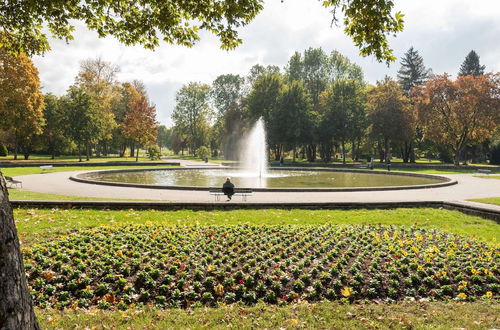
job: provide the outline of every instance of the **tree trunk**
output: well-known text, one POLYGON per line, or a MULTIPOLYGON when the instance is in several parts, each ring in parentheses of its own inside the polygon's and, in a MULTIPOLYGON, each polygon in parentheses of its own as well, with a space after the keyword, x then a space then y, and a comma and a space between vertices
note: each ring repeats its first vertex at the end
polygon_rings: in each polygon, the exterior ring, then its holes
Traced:
POLYGON ((390 148, 390 140, 389 138, 385 138, 384 143, 385 141, 385 146, 384 155, 385 155, 384 159, 387 161, 388 158, 389 160, 390 148))
POLYGON ((345 148, 345 141, 343 141, 341 142, 342 148, 342 152, 343 164, 346 164, 345 148))
POLYGON ((460 164, 461 148, 457 148, 455 154, 454 161, 454 165, 459 166, 460 164))
POLYGON ((139 148, 138 146, 137 146, 136 150, 137 148, 136 153, 136 162, 138 162, 139 152, 139 148))
POLYGON ((82 162, 82 153, 81 146, 79 143, 78 147, 79 157, 79 162, 82 162))
POLYGON ((134 157, 135 155, 135 145, 133 142, 131 145, 130 153, 130 157, 134 157))
POLYGON ((17 160, 18 150, 18 142, 17 131, 14 135, 14 160, 17 160))
POLYGON ((296 157, 296 147, 294 144, 293 151, 293 163, 295 163, 296 157))
POLYGON ((90 159, 90 149, 91 149, 89 144, 86 144, 86 161, 89 161, 90 159))
POLYGON ((8 193, 6 187, 6 183, 3 176, 0 171, 0 329, 40 329, 35 317, 30 294, 27 287, 27 282, 17 232, 15 225, 11 206, 8 200, 8 193))

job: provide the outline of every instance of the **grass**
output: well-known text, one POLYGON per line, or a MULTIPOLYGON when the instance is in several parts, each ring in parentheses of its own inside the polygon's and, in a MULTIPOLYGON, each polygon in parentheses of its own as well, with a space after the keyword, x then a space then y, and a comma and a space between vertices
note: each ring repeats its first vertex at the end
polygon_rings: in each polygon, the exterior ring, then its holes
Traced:
MULTIPOLYGON (((6 176, 16 176, 34 174, 51 173, 55 172, 74 171, 83 171, 117 169, 132 169, 147 168, 147 166, 136 166, 130 165, 132 166, 72 166, 54 167, 48 171, 43 171, 38 167, 16 167, 0 168, 1 172, 6 176)), ((179 166, 165 166, 159 165, 154 168, 174 168, 179 166)))
POLYGON ((271 225, 294 224, 308 225, 325 224, 378 224, 404 226, 416 225, 426 228, 435 228, 452 233, 467 236, 474 236, 480 239, 488 241, 495 240, 500 242, 500 234, 499 225, 494 221, 464 214, 456 211, 427 208, 411 209, 406 208, 385 210, 285 210, 280 209, 262 210, 202 211, 183 210, 175 211, 133 210, 111 210, 103 211, 87 209, 80 210, 72 209, 28 209, 20 208, 14 210, 19 236, 25 246, 54 239, 59 236, 76 230, 104 225, 147 224, 180 225, 188 224, 197 225, 229 225, 242 224, 271 225))
POLYGON ((87 312, 77 311, 35 310, 41 327, 45 329, 81 329, 85 328, 98 329, 217 329, 240 329, 348 329, 384 328, 399 329, 449 329, 454 328, 477 329, 491 329, 499 327, 500 304, 495 301, 479 301, 474 303, 442 302, 408 302, 396 304, 370 304, 343 305, 336 302, 323 302, 315 304, 299 304, 283 307, 261 304, 250 307, 238 305, 231 305, 218 308, 201 308, 190 310, 163 310, 148 308, 116 312, 93 310, 87 312))
POLYGON ((93 201, 98 200, 103 200, 110 201, 108 200, 127 201, 147 201, 147 199, 127 199, 105 198, 75 196, 61 195, 55 194, 34 192, 25 190, 15 189, 9 189, 9 199, 14 200, 54 200, 65 201, 72 200, 70 201, 79 200, 85 201, 89 200, 93 201))
POLYGON ((500 205, 500 197, 491 197, 491 198, 473 199, 469 200, 471 201, 490 204, 496 205, 500 205))
MULTIPOLYGON (((478 176, 476 177, 487 179, 500 179, 500 175, 480 175, 482 176, 478 176)), ((496 173, 495 171, 494 173, 496 173)))

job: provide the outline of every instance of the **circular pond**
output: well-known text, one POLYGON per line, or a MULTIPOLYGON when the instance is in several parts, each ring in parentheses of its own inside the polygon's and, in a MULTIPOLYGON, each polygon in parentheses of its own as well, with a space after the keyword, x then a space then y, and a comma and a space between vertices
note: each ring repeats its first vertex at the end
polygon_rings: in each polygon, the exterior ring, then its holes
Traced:
POLYGON ((234 168, 222 168, 220 169, 153 169, 100 171, 81 174, 75 180, 85 182, 116 185, 143 186, 170 188, 176 187, 195 188, 201 190, 221 186, 227 177, 231 177, 231 181, 238 187, 243 187, 266 190, 308 190, 312 189, 329 190, 366 188, 413 187, 431 187, 451 184, 449 179, 431 175, 420 175, 409 173, 392 173, 357 170, 340 170, 272 169, 264 175, 260 176, 253 173, 246 173, 234 168))

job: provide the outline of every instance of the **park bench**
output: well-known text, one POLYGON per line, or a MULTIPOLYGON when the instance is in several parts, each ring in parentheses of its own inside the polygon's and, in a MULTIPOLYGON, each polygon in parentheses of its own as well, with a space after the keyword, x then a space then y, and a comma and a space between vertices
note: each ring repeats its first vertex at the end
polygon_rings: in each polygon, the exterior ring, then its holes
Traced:
POLYGON ((491 174, 491 170, 487 169, 477 169, 477 173, 480 174, 491 174))
POLYGON ((369 164, 367 163, 362 163, 360 164, 355 164, 354 167, 357 168, 369 168, 369 164))
POLYGON ((53 167, 53 165, 44 165, 40 166, 40 169, 43 171, 48 171, 52 169, 53 167))
POLYGON ((16 180, 9 176, 5 176, 6 181, 7 185, 7 187, 14 188, 19 188, 19 185, 21 189, 22 187, 22 181, 16 180))
MULTIPOLYGON (((234 196, 238 195, 241 196, 243 201, 246 201, 248 196, 252 195, 253 191, 249 188, 234 188, 234 196)), ((215 187, 211 187, 210 189, 209 187, 209 193, 214 196, 216 201, 219 201, 221 196, 225 196, 222 190, 222 188, 215 187)))

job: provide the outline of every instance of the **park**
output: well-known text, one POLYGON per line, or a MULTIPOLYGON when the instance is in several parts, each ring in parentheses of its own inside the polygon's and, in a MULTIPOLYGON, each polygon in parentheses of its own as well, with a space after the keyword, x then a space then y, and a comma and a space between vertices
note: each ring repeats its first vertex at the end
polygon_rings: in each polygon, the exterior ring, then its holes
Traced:
POLYGON ((461 22, 471 31, 494 22, 500 6, 490 1, 490 12, 460 2, 449 15, 450 4, 404 4, 400 1, 313 1, 301 3, 262 1, 133 2, 128 0, 115 3, 102 1, 10 3, 1 8, 0 52, 0 329, 184 329, 188 328, 347 329, 383 328, 398 329, 487 329, 500 328, 500 63, 495 49, 482 45, 495 39, 489 32, 477 38, 462 38, 461 22), (435 20, 424 24, 418 19, 424 12, 435 20), (296 25, 305 10, 311 17, 296 25), (282 15, 284 20, 276 25, 275 16, 282 15), (430 14, 427 6, 440 7, 430 14))

